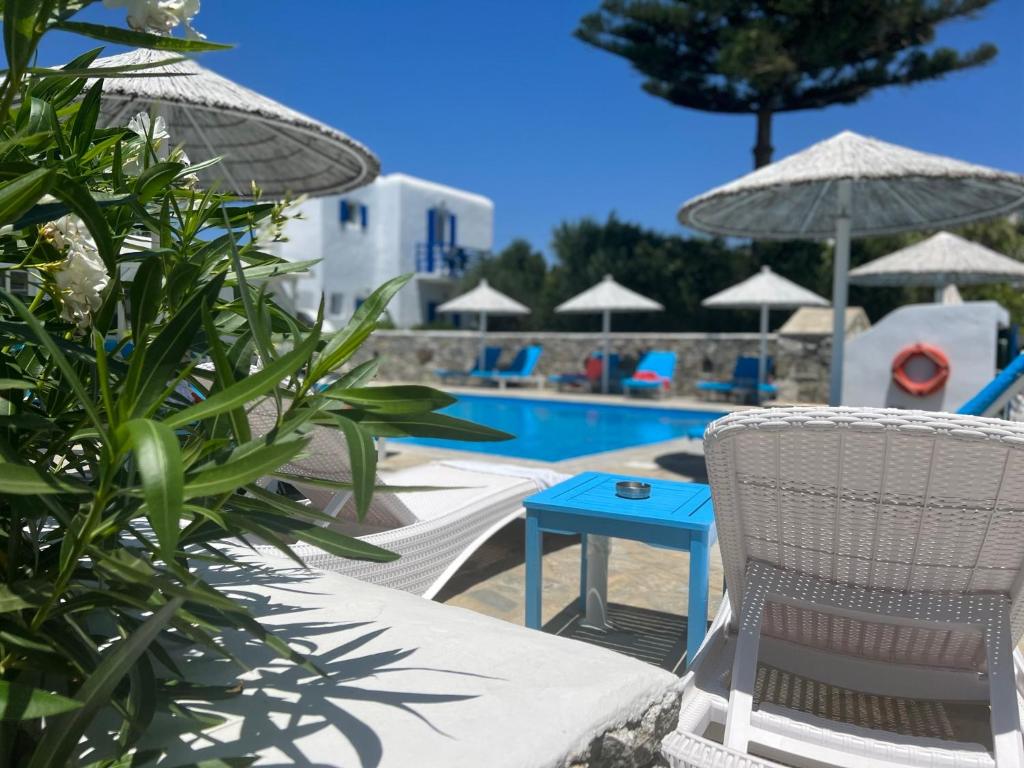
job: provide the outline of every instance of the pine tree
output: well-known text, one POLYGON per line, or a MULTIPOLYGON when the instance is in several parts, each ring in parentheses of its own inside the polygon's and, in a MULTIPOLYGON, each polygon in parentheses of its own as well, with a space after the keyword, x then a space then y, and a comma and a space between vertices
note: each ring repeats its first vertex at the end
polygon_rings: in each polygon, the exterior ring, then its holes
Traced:
POLYGON ((756 114, 757 121, 754 167, 772 162, 771 129, 773 114, 857 102, 878 88, 937 79, 951 72, 984 64, 996 56, 996 47, 987 43, 964 53, 947 47, 931 48, 937 26, 945 21, 972 16, 994 0, 604 0, 599 10, 583 17, 575 34, 580 40, 628 59, 645 78, 644 90, 679 106, 712 112, 756 114))

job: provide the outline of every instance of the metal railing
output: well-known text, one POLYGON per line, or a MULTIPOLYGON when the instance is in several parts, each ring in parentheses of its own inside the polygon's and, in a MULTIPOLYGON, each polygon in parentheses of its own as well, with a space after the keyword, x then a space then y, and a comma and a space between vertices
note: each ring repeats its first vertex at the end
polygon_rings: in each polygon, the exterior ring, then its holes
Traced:
POLYGON ((436 243, 431 244, 421 242, 415 244, 414 261, 414 271, 419 274, 427 274, 438 277, 460 278, 471 268, 473 264, 485 256, 487 252, 479 249, 455 245, 448 245, 436 243))

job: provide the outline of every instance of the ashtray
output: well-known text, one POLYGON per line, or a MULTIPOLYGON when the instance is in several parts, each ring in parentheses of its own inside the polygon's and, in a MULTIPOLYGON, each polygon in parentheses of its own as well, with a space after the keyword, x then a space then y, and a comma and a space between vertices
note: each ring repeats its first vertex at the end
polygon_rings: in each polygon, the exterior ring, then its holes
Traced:
POLYGON ((651 493, 651 485, 647 483, 635 481, 622 481, 616 483, 616 495, 622 498, 639 500, 649 498, 651 493))

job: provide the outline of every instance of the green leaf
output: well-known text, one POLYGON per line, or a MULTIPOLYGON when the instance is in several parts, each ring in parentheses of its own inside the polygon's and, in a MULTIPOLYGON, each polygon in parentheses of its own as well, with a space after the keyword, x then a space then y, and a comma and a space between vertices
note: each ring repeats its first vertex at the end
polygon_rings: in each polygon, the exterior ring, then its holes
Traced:
POLYGON ((16 495, 35 495, 69 493, 76 493, 83 494, 92 492, 87 486, 58 479, 44 473, 32 466, 4 462, 0 462, 0 493, 16 495))
POLYGON ((87 151, 91 144, 100 112, 100 101, 102 93, 103 81, 98 79, 91 87, 82 101, 72 124, 71 133, 71 138, 74 143, 75 151, 78 156, 82 156, 87 151))
POLYGON ((51 189, 56 178, 56 172, 51 169, 40 168, 0 187, 0 226, 15 222, 32 208, 39 199, 51 189))
POLYGON ((31 607, 32 604, 16 593, 7 585, 0 584, 0 613, 5 613, 31 607))
POLYGON ((333 420, 344 434, 349 456, 352 475, 353 491, 355 499, 358 519, 362 520, 372 500, 376 474, 377 453, 372 437, 354 422, 343 418, 333 420))
POLYGON ((338 380, 328 387, 328 391, 333 391, 351 388, 358 388, 369 382, 375 377, 380 365, 380 361, 377 357, 356 366, 341 376, 338 380))
POLYGON ((390 437, 407 437, 411 436, 447 439, 471 442, 499 441, 514 439, 514 435, 479 424, 437 413, 409 414, 392 414, 347 411, 340 413, 328 413, 335 419, 350 418, 358 423, 372 435, 390 437))
POLYGON ((108 223, 99 205, 85 186, 62 174, 51 190, 53 195, 68 206, 84 222, 95 242, 100 255, 109 273, 113 274, 117 272, 117 255, 108 223))
POLYGON ((19 379, 9 379, 5 378, 0 380, 0 390, 22 390, 31 388, 36 385, 30 381, 19 379))
POLYGON ((329 388, 321 394, 327 397, 339 400, 359 409, 381 413, 400 414, 415 414, 436 410, 455 403, 457 399, 444 392, 426 386, 410 385, 399 385, 368 388, 333 389, 329 388))
MULTIPOLYGON (((214 365, 214 375, 217 385, 221 390, 225 390, 248 373, 248 361, 251 357, 251 349, 245 338, 237 338, 231 349, 226 352, 209 311, 204 309, 203 322, 209 344, 209 353, 214 365), (240 374, 238 369, 242 367, 244 361, 245 372, 240 374), (243 354, 243 349, 250 349, 250 354, 243 354), (237 355, 232 363, 231 353, 237 355)), ((228 412, 228 426, 220 427, 215 423, 211 432, 214 438, 229 431, 233 432, 236 443, 240 445, 251 441, 252 437, 248 416, 243 406, 228 412)))
POLYGON ((0 680, 0 721, 22 721, 58 715, 82 707, 82 702, 33 687, 0 680))
POLYGON ((34 47, 34 25, 38 4, 32 0, 5 0, 3 8, 3 32, 6 57, 10 70, 7 75, 8 81, 12 86, 18 82, 31 55, 34 47))
POLYGON ((155 319, 160 308, 162 281, 162 270, 159 258, 148 258, 141 263, 134 276, 129 291, 131 314, 131 320, 132 337, 140 344, 145 328, 155 319))
POLYGON ((126 388, 129 394, 129 400, 126 404, 132 414, 141 415, 159 405, 159 400, 169 381, 177 375, 182 360, 194 339, 202 320, 202 309, 204 305, 215 301, 223 278, 218 278, 209 283, 205 290, 194 293, 173 315, 168 323, 145 349, 144 354, 133 354, 130 363, 130 383, 126 388))
MULTIPOLYGON (((62 202, 48 203, 36 205, 14 223, 13 229, 21 229, 27 226, 53 221, 74 211, 70 206, 62 202)), ((94 193, 93 200, 99 208, 122 204, 131 199, 129 195, 110 195, 103 193, 94 193)))
POLYGON ((376 289, 356 311, 346 327, 334 335, 321 352, 313 368, 311 376, 314 380, 318 380, 343 364, 355 353, 376 328, 378 319, 396 293, 413 277, 408 274, 392 279, 376 289))
POLYGON ((164 423, 171 427, 177 427, 238 408, 275 389, 282 380, 297 372, 314 351, 319 340, 319 333, 315 331, 293 350, 270 363, 260 371, 247 377, 225 389, 212 394, 206 399, 190 406, 165 419, 164 423))
POLYGON ((331 554, 345 558, 378 562, 390 562, 398 559, 400 555, 356 538, 344 535, 323 527, 313 525, 306 527, 298 528, 291 531, 299 540, 313 545, 331 554))
MULTIPOLYGON (((51 361, 61 372, 96 428, 101 434, 105 434, 102 420, 90 394, 86 390, 74 369, 63 353, 57 342, 46 330, 32 312, 27 309, 21 301, 6 291, 0 289, 0 294, 28 326, 28 330, 37 342, 49 352, 51 361)), ((94 355, 89 352, 94 360, 94 355)))
POLYGON ((187 499, 233 491, 251 481, 270 474, 297 456, 308 443, 308 439, 294 439, 285 441, 266 444, 261 440, 242 446, 234 452, 233 457, 223 464, 200 471, 187 482, 184 491, 187 499))
POLYGON ((181 171, 185 167, 183 163, 165 161, 153 164, 144 170, 135 181, 134 190, 136 197, 140 203, 144 204, 148 202, 158 194, 164 191, 181 171))
POLYGON ((255 763, 258 758, 254 756, 252 757, 237 757, 215 758, 208 759, 186 764, 176 764, 167 768, 247 768, 255 763))
POLYGON ((55 28, 92 38, 131 47, 180 52, 198 52, 231 49, 230 45, 206 41, 172 37, 84 22, 63 21, 54 25, 55 28))
POLYGON ((134 419, 124 425, 133 443, 137 467, 142 481, 148 516, 158 540, 163 558, 168 562, 174 560, 179 533, 179 522, 184 501, 183 486, 184 473, 180 449, 174 431, 165 424, 145 419, 134 419))
POLYGON ((45 730, 27 768, 62 768, 68 763, 74 750, 86 729, 100 709, 108 704, 115 689, 138 659, 163 630, 184 602, 183 598, 177 597, 170 600, 127 637, 108 650, 99 665, 90 674, 74 697, 83 705, 74 711, 54 718, 45 730))
POLYGON ((148 70, 182 62, 187 59, 182 56, 170 56, 160 61, 110 67, 74 67, 70 65, 65 65, 59 68, 35 67, 26 68, 27 73, 43 77, 90 78, 111 78, 125 76, 134 77, 168 77, 168 73, 156 72, 145 72, 148 70))

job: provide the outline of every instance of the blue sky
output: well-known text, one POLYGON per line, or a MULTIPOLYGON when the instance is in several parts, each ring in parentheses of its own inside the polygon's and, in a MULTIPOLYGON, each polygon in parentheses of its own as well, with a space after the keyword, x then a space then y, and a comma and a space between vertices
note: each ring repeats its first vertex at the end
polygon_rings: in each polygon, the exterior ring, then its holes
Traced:
MULTIPOLYGON (((211 39, 238 44, 231 52, 203 54, 203 65, 349 133, 379 154, 384 172, 400 171, 485 194, 496 204, 496 248, 520 236, 547 251, 552 228, 562 221, 587 216, 603 218, 613 209, 623 218, 669 232, 682 232, 674 217, 680 202, 750 170, 755 118, 709 114, 677 108, 640 91, 640 78, 625 61, 577 41, 571 34, 580 16, 598 6, 599 0, 310 0, 302 3, 241 0, 205 0, 195 25, 211 39)), ((782 115, 775 120, 776 159, 845 128, 926 151, 1024 173, 1024 1, 999 0, 975 21, 953 22, 940 28, 939 43, 965 48, 989 40, 1001 49, 994 64, 908 89, 887 89, 854 106, 782 115)), ((85 38, 55 34, 41 52, 42 63, 58 63, 91 46, 85 38)), ((123 11, 89 10, 89 18, 121 24, 123 11)))

